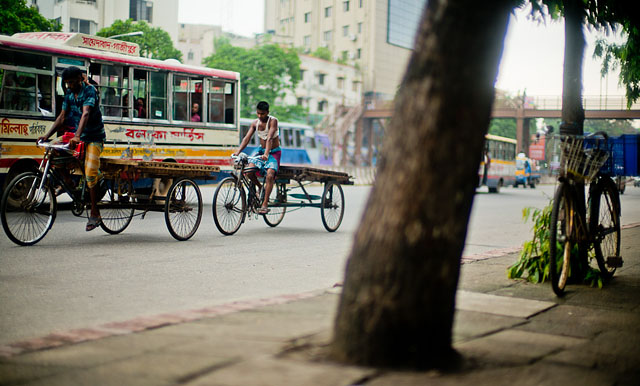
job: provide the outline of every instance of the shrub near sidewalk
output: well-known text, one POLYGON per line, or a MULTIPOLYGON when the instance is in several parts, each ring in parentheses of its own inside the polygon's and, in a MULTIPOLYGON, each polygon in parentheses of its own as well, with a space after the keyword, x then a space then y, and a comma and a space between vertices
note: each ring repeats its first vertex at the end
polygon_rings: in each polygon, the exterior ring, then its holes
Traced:
MULTIPOLYGON (((553 200, 550 200, 549 204, 542 209, 528 207, 523 209, 523 219, 526 223, 530 218, 533 223, 533 237, 531 241, 526 241, 520 254, 520 259, 507 269, 507 276, 511 279, 525 279, 530 282, 535 283, 542 283, 549 279, 549 234, 550 222, 553 200)), ((585 270, 580 267, 580 260, 578 257, 578 247, 576 243, 571 252, 571 264, 569 276, 572 283, 583 282, 592 286, 597 286, 602 289, 603 280, 600 271, 588 266, 585 270), (586 272, 583 278, 572 277, 573 272, 586 272)), ((562 247, 558 242, 556 246, 558 251, 557 256, 562 256, 562 247)), ((593 259, 593 247, 589 251, 589 259, 593 259)))

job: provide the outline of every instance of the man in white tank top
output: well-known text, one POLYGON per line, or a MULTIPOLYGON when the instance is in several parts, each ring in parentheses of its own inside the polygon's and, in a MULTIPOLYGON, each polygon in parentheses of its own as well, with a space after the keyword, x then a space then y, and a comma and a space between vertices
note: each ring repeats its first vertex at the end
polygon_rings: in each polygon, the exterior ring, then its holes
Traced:
MULTIPOLYGON (((260 142, 260 146, 253 152, 252 156, 261 156, 261 159, 266 162, 262 169, 266 171, 265 188, 265 196, 258 214, 264 214, 268 213, 268 200, 274 185, 276 174, 280 164, 281 152, 279 136, 278 119, 269 115, 269 105, 266 101, 262 101, 257 104, 256 112, 258 117, 251 125, 248 131, 234 155, 237 155, 245 149, 255 132, 257 132, 260 142)), ((259 189, 261 185, 257 178, 257 173, 251 173, 247 175, 259 189)), ((248 167, 254 167, 254 163, 250 163, 248 167)))

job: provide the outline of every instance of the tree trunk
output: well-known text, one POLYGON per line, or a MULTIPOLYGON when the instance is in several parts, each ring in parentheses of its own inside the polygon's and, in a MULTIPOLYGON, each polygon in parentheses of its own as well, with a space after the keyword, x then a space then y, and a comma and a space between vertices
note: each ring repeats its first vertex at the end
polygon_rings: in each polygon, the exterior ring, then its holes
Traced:
MULTIPOLYGON (((582 72, 584 49, 586 44, 583 31, 583 21, 585 17, 584 4, 582 0, 563 0, 565 23, 565 45, 563 75, 562 122, 560 129, 560 134, 567 135, 582 135, 585 115, 582 103, 582 72)), ((579 249, 578 264, 572 264, 572 279, 580 283, 587 273, 588 263, 588 245, 580 244, 579 249)), ((586 217, 584 184, 579 183, 577 191, 579 196, 579 211, 586 217)))
POLYGON ((563 0, 565 16, 565 44, 563 76, 562 117, 563 124, 560 127, 560 134, 583 135, 584 111, 582 104, 582 70, 585 42, 583 30, 584 10, 584 3, 580 0, 563 0))
POLYGON ((494 97, 494 86, 512 1, 493 1, 490 7, 482 2, 467 0, 431 1, 427 5, 416 39, 416 45, 396 100, 394 113, 383 147, 375 186, 372 191, 348 261, 343 291, 334 328, 334 337, 331 348, 333 357, 343 362, 367 365, 420 368, 439 366, 452 357, 451 334, 461 257, 478 176, 478 170, 494 97))

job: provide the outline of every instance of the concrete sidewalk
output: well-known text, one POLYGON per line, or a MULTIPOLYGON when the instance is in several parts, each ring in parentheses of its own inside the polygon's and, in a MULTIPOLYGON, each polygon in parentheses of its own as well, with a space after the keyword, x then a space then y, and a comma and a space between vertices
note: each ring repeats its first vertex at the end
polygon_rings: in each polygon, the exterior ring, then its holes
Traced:
POLYGON ((567 295, 560 300, 554 296, 549 284, 534 284, 506 279, 505 271, 517 258, 517 253, 464 261, 458 295, 454 334, 454 346, 465 359, 463 368, 456 373, 424 372, 400 372, 338 365, 322 360, 318 354, 329 341, 339 293, 336 289, 192 311, 179 317, 166 315, 154 319, 142 318, 133 323, 135 328, 127 330, 118 324, 72 333, 60 333, 38 340, 0 347, 0 384, 55 385, 322 385, 447 385, 456 384, 491 385, 568 385, 640 385, 640 226, 622 230, 622 252, 624 267, 618 269, 613 282, 601 289, 577 285, 569 286, 567 295))

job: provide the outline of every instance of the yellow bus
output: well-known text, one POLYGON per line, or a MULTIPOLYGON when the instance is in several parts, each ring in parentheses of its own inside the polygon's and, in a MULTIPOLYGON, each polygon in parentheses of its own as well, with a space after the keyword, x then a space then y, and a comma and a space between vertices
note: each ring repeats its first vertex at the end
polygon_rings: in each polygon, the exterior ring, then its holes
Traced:
POLYGON ((41 32, 0 36, 0 187, 4 187, 13 176, 36 167, 43 154, 35 145, 36 139, 49 129, 60 111, 64 94, 60 74, 66 67, 75 66, 83 70, 89 79, 98 89, 107 138, 102 156, 136 160, 186 162, 220 166, 223 173, 231 171, 229 156, 238 145, 240 93, 240 75, 236 72, 184 65, 175 60, 164 61, 140 57, 138 44, 77 33, 41 32))
POLYGON ((514 185, 516 168, 515 163, 517 141, 513 139, 489 134, 485 135, 485 151, 482 158, 478 174, 479 180, 478 187, 486 185, 491 193, 498 193, 501 187, 514 185))

